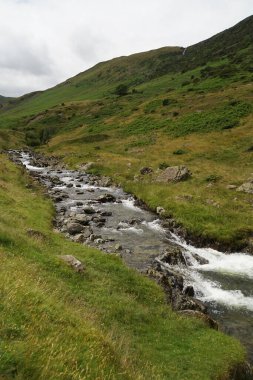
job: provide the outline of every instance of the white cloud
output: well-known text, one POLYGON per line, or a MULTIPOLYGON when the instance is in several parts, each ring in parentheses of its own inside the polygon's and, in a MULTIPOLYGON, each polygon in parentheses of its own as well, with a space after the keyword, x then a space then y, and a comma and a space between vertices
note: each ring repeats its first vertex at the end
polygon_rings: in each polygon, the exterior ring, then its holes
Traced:
POLYGON ((58 83, 99 62, 114 57, 171 45, 187 46, 209 37, 231 26, 242 19, 250 15, 252 10, 252 0, 176 0, 106 0, 0 0, 0 94, 12 96, 19 95, 29 91, 41 90, 58 83))

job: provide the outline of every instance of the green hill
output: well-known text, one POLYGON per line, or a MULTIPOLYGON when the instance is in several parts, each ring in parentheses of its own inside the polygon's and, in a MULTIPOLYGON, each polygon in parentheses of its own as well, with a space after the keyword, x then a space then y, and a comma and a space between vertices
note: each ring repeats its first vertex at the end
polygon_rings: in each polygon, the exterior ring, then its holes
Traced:
MULTIPOLYGON (((59 155, 71 169, 88 162, 93 162, 92 173, 109 175, 128 191, 135 194, 153 209, 159 206, 164 207, 166 216, 173 216, 195 241, 234 250, 246 248, 252 252, 253 236, 252 194, 234 190, 252 176, 253 142, 252 124, 253 120, 253 15, 235 26, 207 40, 187 48, 179 47, 168 47, 102 62, 90 69, 46 91, 39 91, 16 98, 0 98, 0 149, 29 146, 46 154, 59 155), (193 174, 186 182, 167 184, 157 182, 156 177, 164 167, 185 164, 193 174), (141 176, 140 169, 145 166, 152 167, 153 173, 141 176)), ((239 344, 233 339, 208 329, 200 322, 176 316, 163 302, 163 294, 157 286, 128 269, 116 258, 107 259, 100 252, 69 242, 52 231, 51 221, 53 216, 52 205, 34 184, 1 154, 0 199, 1 207, 0 230, 0 255, 2 259, 2 319, 0 326, 1 345, 0 379, 81 379, 146 379, 228 379, 231 368, 244 360, 245 355, 239 344), (60 264, 56 256, 65 252, 74 254, 87 264, 87 277, 84 281, 60 264), (47 237, 46 241, 40 241, 27 236, 24 231, 30 228, 38 229, 47 237)))
POLYGON ((144 200, 152 207, 161 205, 188 229, 189 234, 205 239, 219 241, 223 246, 235 249, 247 245, 252 234, 251 206, 247 195, 227 190, 228 185, 239 185, 251 176, 252 145, 252 107, 253 43, 252 39, 253 21, 252 15, 233 27, 207 40, 186 49, 179 47, 167 47, 101 63, 53 88, 43 92, 32 93, 6 102, 0 111, 1 132, 4 142, 6 134, 16 136, 6 145, 17 142, 17 136, 31 146, 38 147, 44 144, 43 151, 50 153, 63 154, 67 163, 74 165, 89 161, 96 161, 96 172, 108 174, 144 200), (192 180, 182 184, 164 185, 154 183, 152 178, 140 177, 138 181, 133 181, 143 165, 150 165, 156 170, 163 164, 173 165, 188 164, 193 173, 192 180), (115 95, 115 90, 119 85, 124 85, 129 92, 124 96, 115 95), (186 201, 188 193, 193 198, 192 202, 186 201))

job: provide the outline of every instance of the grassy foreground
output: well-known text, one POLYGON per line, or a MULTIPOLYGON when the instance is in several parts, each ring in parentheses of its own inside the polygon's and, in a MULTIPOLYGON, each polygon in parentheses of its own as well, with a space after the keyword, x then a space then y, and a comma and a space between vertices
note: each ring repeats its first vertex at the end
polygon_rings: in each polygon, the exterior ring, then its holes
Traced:
POLYGON ((23 171, 10 163, 5 155, 0 155, 0 256, 1 260, 0 275, 1 310, 0 325, 0 380, 15 379, 52 379, 158 379, 189 380, 226 379, 230 369, 245 360, 245 352, 236 340, 204 326, 200 321, 182 318, 171 311, 170 307, 164 304, 164 296, 161 290, 155 283, 125 267, 119 258, 103 254, 96 250, 67 241, 63 236, 53 230, 52 223, 54 211, 51 201, 44 197, 41 191, 23 171), (58 256, 63 254, 72 254, 86 264, 85 274, 78 274, 61 262, 58 256), (31 228, 42 233, 32 237, 26 231, 31 228))

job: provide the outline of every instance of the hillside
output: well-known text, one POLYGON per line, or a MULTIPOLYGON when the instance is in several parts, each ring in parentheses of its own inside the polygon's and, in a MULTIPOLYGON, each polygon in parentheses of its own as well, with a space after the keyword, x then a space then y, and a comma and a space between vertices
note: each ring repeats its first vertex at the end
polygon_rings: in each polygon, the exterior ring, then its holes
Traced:
MULTIPOLYGON (((35 92, 16 98, 0 97, 0 149, 29 147, 47 155, 57 156, 70 168, 78 168, 89 162, 90 173, 109 176, 126 190, 141 199, 155 212, 158 205, 164 208, 164 216, 175 219, 180 230, 187 238, 200 245, 204 244, 232 251, 242 249, 253 252, 253 233, 252 194, 235 190, 252 176, 253 144, 253 15, 235 26, 186 49, 182 47, 167 47, 103 62, 48 90, 35 92), (165 168, 177 165, 187 166, 192 174, 187 181, 174 183, 160 183, 157 178, 165 168), (140 174, 143 167, 150 168, 150 174, 140 174)), ((105 255, 96 249, 68 241, 63 235, 56 232, 52 223, 55 213, 52 203, 41 188, 20 168, 11 163, 3 151, 0 162, 0 202, 1 206, 0 235, 2 318, 0 325, 1 344, 0 378, 4 380, 17 379, 147 379, 166 379, 191 380, 231 379, 232 370, 245 361, 246 355, 238 341, 206 326, 201 320, 183 317, 173 312, 170 305, 165 304, 163 291, 151 280, 126 267, 116 255, 105 255), (59 255, 72 254, 86 264, 85 274, 79 276, 59 260, 59 255), (28 234, 31 229, 40 233, 33 235, 28 234)))
POLYGON ((185 49, 178 47, 171 48, 167 47, 152 51, 114 59, 100 64, 46 91, 26 95, 6 103, 0 112, 0 122, 2 139, 13 134, 15 139, 9 138, 9 144, 23 138, 28 145, 42 148, 44 152, 63 155, 66 163, 73 166, 90 161, 94 162, 93 172, 109 175, 154 208, 158 205, 165 207, 167 215, 173 215, 187 230, 190 236, 200 237, 202 241, 218 241, 227 249, 237 249, 249 244, 252 233, 252 216, 250 195, 229 190, 229 185, 238 186, 247 180, 251 174, 252 150, 252 111, 253 43, 252 39, 253 19, 252 15, 233 27, 207 40, 185 49), (192 179, 181 184, 165 185, 154 182, 155 176, 139 176, 139 169, 144 166, 151 166, 155 171, 162 167, 180 164, 188 165, 193 174, 192 179), (127 85, 128 94, 124 96, 115 95, 115 90, 119 84, 127 85))

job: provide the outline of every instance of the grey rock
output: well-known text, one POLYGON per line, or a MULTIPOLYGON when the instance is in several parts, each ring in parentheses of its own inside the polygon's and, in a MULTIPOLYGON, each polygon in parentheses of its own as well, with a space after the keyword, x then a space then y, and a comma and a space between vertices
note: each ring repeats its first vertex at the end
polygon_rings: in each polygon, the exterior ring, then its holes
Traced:
POLYGON ((90 206, 84 206, 83 209, 82 209, 85 214, 90 214, 90 215, 95 213, 96 212, 94 208, 90 206))
POLYGON ((251 194, 253 194, 253 179, 249 179, 248 182, 247 182, 243 184, 239 187, 237 189, 238 192, 243 192, 251 194))
POLYGON ((156 213, 161 216, 162 215, 165 213, 165 209, 163 207, 159 206, 156 208, 156 213))
POLYGON ((184 166, 175 166, 173 167, 169 167, 164 170, 157 178, 157 182, 163 182, 167 183, 172 182, 177 182, 182 181, 188 179, 191 175, 191 174, 188 168, 184 166))
POLYGON ((180 248, 175 246, 171 246, 171 247, 166 248, 161 256, 158 257, 159 260, 165 263, 173 266, 176 265, 180 265, 187 266, 186 261, 182 252, 180 248))
POLYGON ((83 225, 89 225, 90 221, 90 219, 84 214, 76 214, 72 219, 71 217, 71 221, 75 223, 79 223, 83 225))
POLYGON ((70 266, 77 272, 80 273, 84 272, 85 267, 84 267, 83 263, 74 257, 75 256, 69 255, 64 255, 60 256, 60 259, 67 263, 70 266))
POLYGON ((82 232, 84 228, 84 227, 81 223, 77 223, 71 222, 67 224, 67 231, 70 235, 74 235, 82 232))
POLYGON ((111 194, 107 193, 108 194, 104 194, 100 196, 99 197, 97 200, 98 202, 103 203, 114 202, 116 201, 116 197, 111 194))

